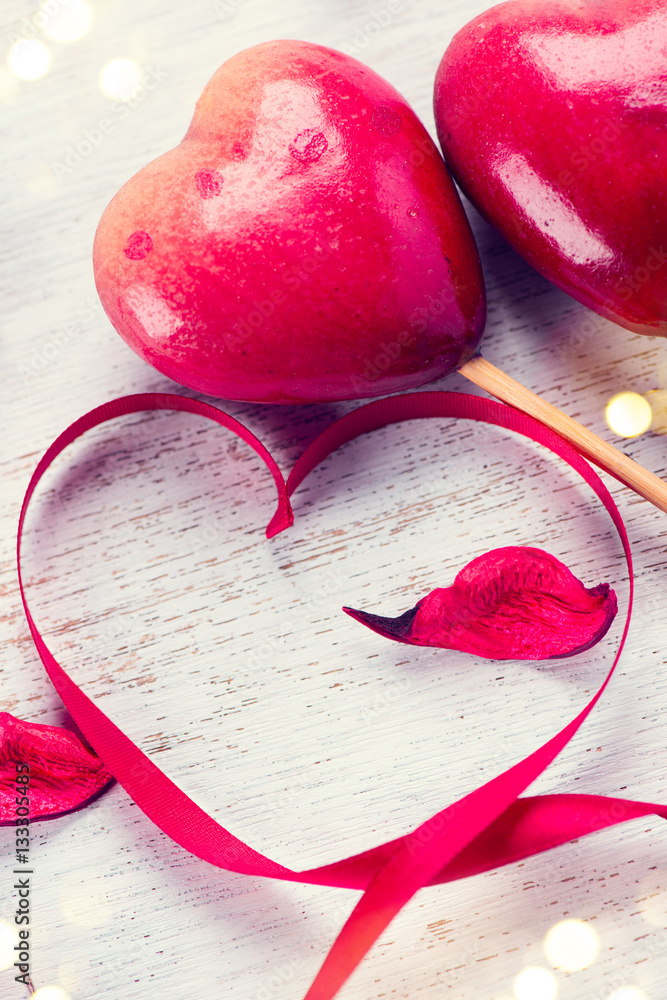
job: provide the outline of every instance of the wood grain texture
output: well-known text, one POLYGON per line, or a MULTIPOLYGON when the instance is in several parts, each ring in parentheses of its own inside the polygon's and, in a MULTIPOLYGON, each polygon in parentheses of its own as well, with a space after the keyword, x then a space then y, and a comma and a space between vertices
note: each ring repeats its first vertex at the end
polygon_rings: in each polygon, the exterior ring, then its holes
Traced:
MULTIPOLYGON (((359 438, 322 463, 294 495, 295 527, 267 543, 263 533, 273 509, 274 484, 253 453, 225 431, 189 414, 147 413, 121 419, 89 433, 56 463, 34 503, 26 535, 25 564, 32 606, 56 656, 108 714, 199 804, 254 847, 293 867, 336 859, 398 835, 530 752, 579 710, 600 682, 618 640, 619 624, 592 652, 554 665, 479 661, 461 654, 388 645, 340 612, 343 603, 395 615, 452 578, 467 561, 493 546, 540 545, 564 561, 589 586, 609 580, 624 607, 627 595, 622 552, 606 514, 578 478, 540 448, 508 432, 446 420, 412 421, 359 438)), ((90 35, 73 45, 53 45, 53 68, 43 80, 20 83, 0 107, 3 143, 0 262, 2 397, 0 589, 2 709, 26 719, 58 725, 66 719, 32 645, 20 606, 14 563, 15 526, 24 489, 39 456, 61 429, 88 409, 121 393, 180 390, 136 358, 113 332, 97 301, 89 256, 96 223, 111 196, 142 164, 181 141, 199 92, 222 60, 246 46, 275 37, 298 37, 349 50, 391 80, 434 133, 430 90, 437 63, 454 31, 489 4, 403 0, 375 31, 384 0, 199 1, 173 5, 163 0, 93 0, 95 19, 90 35), (118 55, 136 58, 157 83, 126 115, 96 87, 100 68, 118 55), (52 167, 106 116, 115 128, 60 180, 52 167)), ((358 897, 354 893, 249 879, 213 869, 172 844, 117 786, 83 812, 34 826, 34 982, 64 987, 73 1000, 206 997, 230 1000, 298 1000, 358 897)), ((600 958, 586 971, 557 975, 562 997, 607 999, 620 985, 638 985, 650 1000, 667 995, 666 942, 667 839, 658 820, 607 831, 505 870, 422 892, 396 920, 340 995, 346 999, 510 1000, 515 976, 526 965, 550 966, 541 949, 546 930, 567 915, 589 920, 601 936, 600 958)), ((470 208, 490 295, 485 357, 607 440, 603 407, 614 391, 657 389, 666 344, 631 334, 590 313, 535 273, 470 208)), ((579 735, 531 790, 581 791, 663 801, 667 793, 667 685, 665 667, 666 516, 605 476, 627 523, 637 567, 637 609, 627 649, 609 691, 579 735)), ((285 472, 316 433, 355 404, 273 408, 233 402, 222 406, 264 440, 285 472)), ((667 438, 651 434, 615 445, 660 477, 666 476, 667 438)), ((2 829, 0 920, 13 920, 13 833, 2 829)), ((5 49, 33 8, 7 0, 2 12, 5 49)), ((25 996, 6 970, 0 973, 1 1000, 25 996)), ((456 374, 433 388, 472 391, 456 374)))

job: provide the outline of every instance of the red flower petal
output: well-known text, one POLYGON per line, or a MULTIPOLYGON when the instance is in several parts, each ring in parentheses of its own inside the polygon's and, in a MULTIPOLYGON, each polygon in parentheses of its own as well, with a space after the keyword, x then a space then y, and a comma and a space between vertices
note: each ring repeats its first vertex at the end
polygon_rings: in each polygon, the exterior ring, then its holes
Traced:
POLYGON ((347 608, 342 609, 377 633, 404 643, 455 649, 491 659, 518 659, 537 660, 570 656, 590 648, 605 635, 617 611, 616 595, 607 583, 588 589, 556 558, 539 549, 527 547, 503 547, 487 553, 470 562, 457 576, 453 586, 434 590, 411 610, 396 618, 387 618, 347 608))
POLYGON ((18 798, 28 795, 30 819, 68 812, 82 805, 113 778, 99 758, 84 746, 75 734, 63 728, 25 722, 0 711, 0 823, 14 823, 17 818, 18 798))

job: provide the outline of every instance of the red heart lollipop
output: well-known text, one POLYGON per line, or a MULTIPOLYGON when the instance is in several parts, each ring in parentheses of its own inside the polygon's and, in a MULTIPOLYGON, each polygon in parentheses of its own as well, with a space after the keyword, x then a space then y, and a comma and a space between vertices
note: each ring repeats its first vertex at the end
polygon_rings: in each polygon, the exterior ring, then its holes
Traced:
POLYGON ((442 59, 435 81, 435 110, 438 133, 446 161, 468 197, 526 260, 555 284, 598 313, 637 333, 667 335, 667 6, 663 0, 574 4, 565 0, 511 0, 479 15, 456 35, 442 59))
POLYGON ((145 360, 183 385, 219 397, 266 402, 301 402, 368 397, 417 386, 446 374, 474 354, 482 335, 485 316, 484 286, 475 243, 454 185, 429 134, 398 92, 369 68, 341 53, 306 42, 272 41, 241 52, 221 67, 204 90, 182 143, 143 168, 116 195, 100 220, 94 247, 95 278, 102 303, 118 332, 145 360))

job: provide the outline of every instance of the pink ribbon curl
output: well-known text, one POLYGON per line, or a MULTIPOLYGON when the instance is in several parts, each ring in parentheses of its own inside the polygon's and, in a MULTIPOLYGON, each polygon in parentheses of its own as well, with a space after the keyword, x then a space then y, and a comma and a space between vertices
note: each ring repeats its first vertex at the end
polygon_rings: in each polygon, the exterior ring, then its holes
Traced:
POLYGON ((364 405, 333 423, 306 448, 286 481, 266 447, 241 423, 211 405, 182 396, 154 393, 122 397, 94 409, 69 426, 46 451, 30 479, 20 514, 17 543, 19 586, 29 628, 42 661, 65 706, 104 765, 151 820, 184 849, 215 866, 243 874, 354 889, 363 892, 305 996, 305 1000, 331 1000, 388 924, 420 888, 469 876, 526 858, 597 830, 653 813, 667 819, 667 806, 595 795, 569 794, 519 797, 569 742, 604 693, 619 660, 631 622, 633 575, 629 538, 614 500, 596 472, 568 443, 540 423, 514 409, 485 398, 452 392, 421 392, 387 398, 364 405), (274 479, 279 502, 266 530, 267 538, 276 535, 294 522, 290 498, 309 472, 340 445, 360 435, 402 420, 432 417, 456 417, 486 422, 521 434, 548 448, 575 469, 595 492, 612 519, 622 543, 629 575, 629 598, 626 618, 616 657, 597 692, 568 725, 524 759, 439 812, 403 836, 337 862, 304 871, 294 871, 262 855, 217 823, 182 791, 75 684, 49 651, 29 610, 21 574, 20 549, 27 508, 43 474, 58 455, 88 429, 125 414, 158 409, 185 411, 207 417, 239 436, 262 458, 274 479))

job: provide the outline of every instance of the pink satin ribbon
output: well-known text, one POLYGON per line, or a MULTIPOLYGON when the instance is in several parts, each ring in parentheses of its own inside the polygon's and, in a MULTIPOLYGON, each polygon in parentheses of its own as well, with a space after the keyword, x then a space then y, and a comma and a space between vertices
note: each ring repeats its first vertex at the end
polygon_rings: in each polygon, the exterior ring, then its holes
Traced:
POLYGON ((166 834, 191 853, 219 867, 253 876, 358 889, 363 893, 306 994, 304 1000, 331 1000, 391 920, 421 887, 466 877, 521 859, 614 824, 653 813, 667 819, 666 806, 595 795, 551 795, 518 798, 568 743, 601 697, 618 663, 629 628, 633 591, 632 561, 627 533, 615 503, 598 475, 570 445, 537 421, 497 402, 460 393, 426 392, 393 397, 364 405, 332 424, 307 447, 286 482, 274 460, 258 439, 239 422, 206 403, 176 395, 145 394, 123 397, 96 408, 68 427, 47 450, 32 475, 21 509, 17 543, 19 586, 31 634, 45 667, 62 700, 95 752, 140 808, 166 834), (457 417, 483 421, 523 434, 559 455, 589 484, 610 514, 621 540, 627 562, 630 588, 627 616, 617 654, 599 690, 567 726, 523 760, 433 816, 404 836, 338 862, 301 872, 284 867, 256 851, 218 824, 186 795, 82 692, 53 657, 40 635, 29 609, 21 577, 20 545, 27 508, 40 479, 57 455, 88 429, 124 414, 156 409, 181 410, 207 417, 241 437, 263 459, 275 481, 279 502, 265 534, 270 538, 294 523, 290 497, 308 473, 337 447, 361 434, 401 420, 429 417, 457 417))

